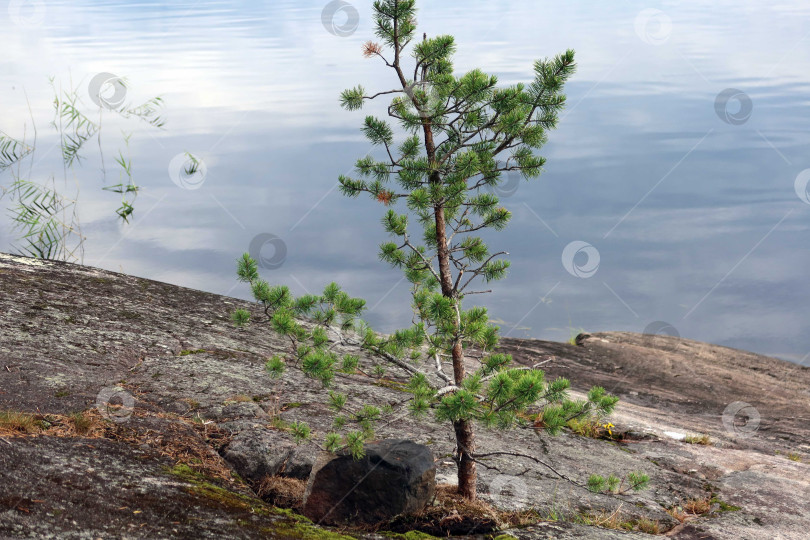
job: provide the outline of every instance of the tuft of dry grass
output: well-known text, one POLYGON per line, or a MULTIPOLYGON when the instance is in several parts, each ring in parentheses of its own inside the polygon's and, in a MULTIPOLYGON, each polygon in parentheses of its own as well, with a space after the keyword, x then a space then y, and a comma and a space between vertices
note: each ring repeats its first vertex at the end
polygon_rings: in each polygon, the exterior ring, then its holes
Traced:
POLYGON ((73 428, 78 435, 87 435, 93 428, 97 426, 97 419, 79 412, 69 415, 70 422, 72 422, 73 428))
POLYGON ((615 511, 609 512, 602 510, 594 512, 584 512, 574 517, 574 522, 578 522, 587 525, 616 530, 633 530, 633 523, 627 519, 621 512, 621 504, 615 511))
POLYGON ((633 518, 622 512, 622 504, 611 512, 603 510, 592 512, 585 512, 574 515, 571 520, 573 522, 602 528, 616 530, 637 531, 649 534, 661 534, 661 526, 658 520, 653 520, 645 517, 633 518))
POLYGON ((710 437, 706 434, 689 434, 684 437, 683 442, 690 444, 695 444, 704 445, 708 446, 712 444, 710 437))
POLYGON ((40 430, 40 426, 35 416, 31 414, 27 413, 12 411, 0 411, 0 433, 5 433, 10 435, 14 435, 35 433, 40 430))
POLYGON ((638 531, 649 534, 661 534, 660 524, 657 520, 653 520, 646 518, 640 518, 636 524, 638 531))
POLYGON ((688 513, 695 515, 701 515, 709 512, 712 506, 712 502, 710 497, 688 499, 683 505, 683 509, 688 513))
POLYGON ((668 514, 681 523, 693 517, 709 513, 715 501, 709 496, 689 499, 679 506, 674 506, 665 510, 668 514))
POLYGON ((255 487, 255 491, 258 497, 272 505, 284 508, 300 509, 302 505, 307 484, 306 480, 277 476, 265 476, 255 487))
POLYGON ((253 400, 251 397, 244 394, 237 394, 226 400, 225 403, 234 402, 252 402, 253 400))
POLYGON ((69 415, 51 414, 44 415, 13 411, 0 411, 0 434, 15 436, 34 436, 42 434, 60 437, 89 436, 96 436, 102 430, 101 421, 98 413, 94 410, 84 412, 74 413, 69 415))
POLYGON ((477 534, 485 534, 506 527, 513 527, 527 525, 539 521, 539 515, 532 510, 518 511, 501 511, 480 499, 470 501, 459 495, 457 486, 438 485, 434 502, 421 511, 410 515, 399 516, 387 523, 382 524, 376 529, 405 534, 409 531, 418 531, 441 537, 453 535, 465 535, 473 531, 477 534))
POLYGON ((680 523, 683 523, 689 517, 681 508, 677 506, 673 506, 673 507, 665 509, 666 512, 680 523))
POLYGON ((84 411, 68 415, 52 414, 45 415, 11 411, 0 411, 0 437, 35 437, 43 435, 68 438, 76 437, 93 438, 102 438, 125 443, 135 446, 147 445, 156 453, 188 466, 197 472, 231 483, 235 482, 233 471, 217 453, 228 444, 230 438, 228 433, 204 422, 200 423, 173 413, 156 412, 135 408, 130 422, 118 424, 105 419, 95 407, 84 411), (155 422, 161 423, 162 427, 156 430, 155 422), (142 422, 147 416, 150 422, 142 422))
POLYGON ((133 421, 119 424, 107 423, 102 437, 123 442, 136 446, 147 445, 151 450, 180 464, 185 464, 195 471, 230 483, 234 481, 232 470, 217 453, 231 441, 229 435, 221 429, 204 421, 198 422, 173 413, 153 412, 137 408, 133 414, 133 421), (139 418, 152 418, 151 423, 158 422, 163 425, 158 429, 152 425, 148 426, 141 423, 139 418))

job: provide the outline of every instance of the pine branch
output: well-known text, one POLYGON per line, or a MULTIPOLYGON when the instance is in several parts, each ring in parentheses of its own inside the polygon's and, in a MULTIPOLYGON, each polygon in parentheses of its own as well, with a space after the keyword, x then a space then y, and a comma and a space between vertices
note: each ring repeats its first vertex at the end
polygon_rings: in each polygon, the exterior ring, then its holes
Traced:
POLYGON ((440 280, 440 276, 433 268, 431 262, 427 260, 424 256, 409 240, 408 236, 406 234, 404 238, 405 242, 403 245, 409 247, 413 253, 416 253, 423 262, 425 264, 425 268, 429 270, 434 277, 438 280, 440 280))
POLYGON ((473 276, 471 276, 459 290, 459 292, 463 291, 474 279, 483 273, 482 271, 486 266, 494 258, 501 255, 508 255, 508 252, 499 252, 492 255, 480 266, 475 270, 473 272, 473 276))

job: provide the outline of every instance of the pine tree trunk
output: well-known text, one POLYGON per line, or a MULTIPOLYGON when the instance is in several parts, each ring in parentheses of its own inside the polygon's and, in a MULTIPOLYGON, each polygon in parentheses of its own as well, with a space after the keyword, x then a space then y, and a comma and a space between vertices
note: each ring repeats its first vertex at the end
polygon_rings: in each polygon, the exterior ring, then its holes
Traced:
MULTIPOLYGON (((467 421, 455 421, 454 426, 457 442, 457 450, 459 493, 469 500, 477 499, 476 482, 477 475, 475 463, 471 456, 475 449, 475 442, 472 424, 467 421)), ((446 222, 443 204, 438 204, 434 209, 436 230, 437 254, 442 293, 446 297, 456 301, 450 263, 450 255, 446 232, 446 222)), ((465 377, 463 346, 460 340, 456 339, 451 350, 455 384, 459 385, 465 377)), ((429 163, 434 166, 436 158, 436 149, 430 119, 422 119, 425 149, 429 163)), ((409 86, 399 64, 400 54, 400 45, 398 37, 398 22, 395 18, 394 23, 395 46, 393 64, 404 90, 409 86)), ((439 184, 443 181, 438 171, 434 170, 429 177, 431 183, 439 184)), ((423 82, 428 72, 423 68, 422 75, 423 82)), ((458 336, 459 330, 457 321, 454 335, 458 336)))
POLYGON ((477 497, 476 484, 477 476, 476 465, 471 456, 475 449, 475 440, 472 425, 469 421, 457 421, 453 423, 457 441, 459 494, 470 500, 475 500, 477 497))
MULTIPOLYGON (((453 423, 457 444, 457 454, 459 493, 464 497, 472 501, 477 498, 476 485, 477 474, 475 461, 470 457, 475 450, 475 439, 472 424, 468 421, 460 420, 453 423)), ((443 206, 436 206, 434 210, 436 229, 437 251, 443 296, 457 300, 454 296, 454 289, 450 265, 450 257, 446 234, 446 224, 443 206)), ((452 350, 452 360, 455 385, 460 385, 466 376, 463 350, 463 346, 460 339, 455 339, 452 350)), ((455 331, 457 336, 459 330, 457 321, 455 331)))

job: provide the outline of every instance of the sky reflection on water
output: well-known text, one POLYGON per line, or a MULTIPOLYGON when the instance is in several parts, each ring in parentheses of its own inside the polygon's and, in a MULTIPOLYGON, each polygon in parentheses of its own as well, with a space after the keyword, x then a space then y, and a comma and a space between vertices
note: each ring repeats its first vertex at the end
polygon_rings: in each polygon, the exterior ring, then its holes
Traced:
MULTIPOLYGON (((456 35, 458 72, 477 67, 497 74, 503 84, 529 80, 533 60, 575 48, 580 69, 567 87, 568 106, 542 154, 548 159, 543 176, 502 199, 515 214, 510 228, 487 238, 511 254, 512 272, 484 301, 508 335, 564 340, 579 329, 643 331, 653 321, 666 321, 683 336, 807 362, 810 336, 803 328, 810 315, 807 237, 810 208, 794 191, 797 176, 809 167, 810 68, 810 5, 794 0, 763 6, 736 3, 542 2, 530 1, 421 2, 420 31, 456 35), (587 280, 570 275, 560 262, 563 249, 572 241, 588 242, 600 253, 599 270, 587 280), (715 109, 716 96, 728 88, 740 89, 752 102, 752 115, 739 125, 722 121, 715 109), (643 12, 658 9, 645 27, 643 12)), ((355 114, 339 109, 338 92, 359 82, 369 89, 388 89, 392 82, 386 68, 361 56, 360 45, 372 36, 369 2, 354 0, 360 23, 353 34, 340 38, 323 28, 321 1, 225 2, 35 2, 5 22, 0 63, 0 130, 17 137, 30 122, 25 90, 40 133, 35 179, 60 170, 55 136, 46 128, 52 114, 48 77, 83 88, 100 71, 128 78, 128 98, 137 103, 158 94, 165 98, 168 123, 162 132, 105 117, 105 152, 114 156, 120 146, 119 126, 134 132, 129 149, 137 183, 143 187, 131 226, 115 222, 116 197, 105 191, 93 148, 80 172, 82 224, 87 237, 85 263, 190 287, 248 298, 249 291, 234 280, 234 260, 259 233, 277 234, 287 246, 286 260, 264 277, 291 285, 295 292, 315 291, 333 279, 370 303, 369 319, 384 332, 408 324, 408 290, 399 273, 377 261, 376 246, 386 238, 376 223, 384 210, 366 199, 343 199, 335 188, 337 177, 371 149, 358 130, 364 114, 383 113, 382 103, 355 114), (167 168, 173 157, 187 151, 203 158, 209 172, 199 189, 185 190, 172 183, 167 168)), ((11 250, 10 222, 0 220, 0 250, 11 250)), ((724 112, 735 116, 741 104, 732 99, 724 112)))

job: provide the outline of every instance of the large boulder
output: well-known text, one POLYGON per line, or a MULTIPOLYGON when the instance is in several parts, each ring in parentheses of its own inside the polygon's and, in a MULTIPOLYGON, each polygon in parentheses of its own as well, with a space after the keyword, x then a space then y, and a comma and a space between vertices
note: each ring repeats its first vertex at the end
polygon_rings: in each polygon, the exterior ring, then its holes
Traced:
POLYGON ((435 497, 435 467, 432 453, 428 447, 409 440, 391 439, 367 444, 364 458, 357 460, 344 451, 331 458, 323 458, 317 462, 310 477, 305 496, 304 515, 319 523, 336 524, 375 524, 401 514, 415 512, 425 507, 435 497))

